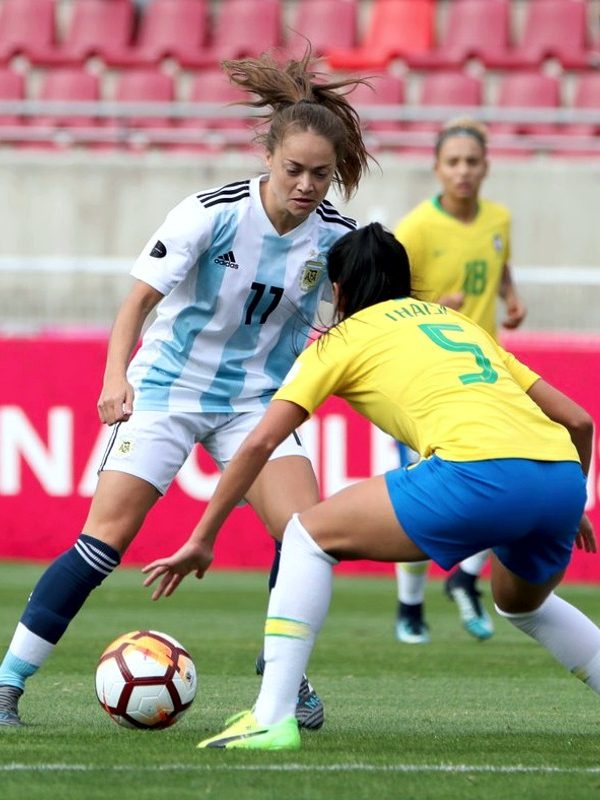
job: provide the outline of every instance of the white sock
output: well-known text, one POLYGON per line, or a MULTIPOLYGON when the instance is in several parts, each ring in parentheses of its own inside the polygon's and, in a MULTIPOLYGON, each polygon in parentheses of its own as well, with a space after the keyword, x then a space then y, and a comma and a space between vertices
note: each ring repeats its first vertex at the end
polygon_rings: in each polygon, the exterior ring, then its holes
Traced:
POLYGON ((408 605, 413 605, 422 604, 424 601, 427 572, 430 562, 430 560, 407 563, 396 563, 397 592, 399 601, 408 605))
POLYGON ((283 537, 279 570, 276 584, 270 594, 265 631, 264 649, 265 667, 260 692, 254 708, 254 713, 258 722, 264 725, 273 724, 295 713, 298 690, 317 635, 326 617, 331 599, 333 576, 332 566, 338 562, 322 550, 294 515, 288 524, 283 537))
POLYGON ((487 549, 462 560, 459 565, 462 570, 466 573, 473 576, 478 577, 481 573, 490 554, 491 550, 487 549))
POLYGON ((510 614, 501 610, 496 606, 498 613, 542 645, 565 667, 596 692, 600 694, 600 629, 586 616, 579 610, 552 593, 537 610, 528 613, 510 614))

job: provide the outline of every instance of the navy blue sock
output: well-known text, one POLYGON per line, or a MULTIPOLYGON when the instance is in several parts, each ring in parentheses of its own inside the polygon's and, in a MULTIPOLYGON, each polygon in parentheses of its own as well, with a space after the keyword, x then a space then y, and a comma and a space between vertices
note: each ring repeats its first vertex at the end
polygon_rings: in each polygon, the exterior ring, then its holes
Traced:
POLYGON ((268 584, 269 592, 274 588, 279 570, 280 557, 281 549, 281 542, 276 540, 274 541, 275 549, 275 553, 270 572, 269 576, 269 580, 268 584))
POLYGON ((111 546, 86 534, 81 534, 74 546, 65 552, 52 563, 40 578, 31 595, 27 606, 21 618, 21 623, 30 631, 50 643, 56 644, 89 595, 120 563, 120 554, 111 546))

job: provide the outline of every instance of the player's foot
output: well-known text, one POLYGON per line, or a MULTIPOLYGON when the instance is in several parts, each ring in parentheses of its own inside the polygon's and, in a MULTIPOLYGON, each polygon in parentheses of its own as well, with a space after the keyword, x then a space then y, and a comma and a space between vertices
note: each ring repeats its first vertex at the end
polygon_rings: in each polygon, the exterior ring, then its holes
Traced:
MULTIPOLYGON (((324 725, 324 706, 322 701, 308 680, 306 675, 303 675, 299 690, 295 714, 299 727, 308 730, 318 730, 324 725)), ((262 650, 256 660, 256 672, 259 676, 263 674, 265 664, 262 650)))
POLYGON ((18 712, 18 701, 24 690, 12 686, 4 685, 0 687, 0 725, 18 727, 23 725, 18 712))
POLYGON ((396 632, 396 639, 400 642, 410 644, 424 644, 430 642, 429 628, 424 619, 423 604, 411 605, 399 602, 398 607, 395 632, 396 632))
POLYGON ((490 639, 494 632, 493 624, 481 602, 481 593, 475 586, 476 577, 465 572, 458 566, 445 581, 445 591, 448 597, 456 603, 463 626, 468 633, 480 640, 490 639))
POLYGON ((399 642, 410 644, 423 644, 431 642, 427 624, 422 620, 416 620, 408 618, 398 617, 396 623, 396 637, 399 642))
POLYGON ((300 748, 301 743, 297 720, 292 715, 273 725, 259 725, 252 711, 246 711, 236 715, 229 720, 230 724, 220 734, 202 741, 196 746, 200 748, 243 749, 270 750, 294 750, 300 748))

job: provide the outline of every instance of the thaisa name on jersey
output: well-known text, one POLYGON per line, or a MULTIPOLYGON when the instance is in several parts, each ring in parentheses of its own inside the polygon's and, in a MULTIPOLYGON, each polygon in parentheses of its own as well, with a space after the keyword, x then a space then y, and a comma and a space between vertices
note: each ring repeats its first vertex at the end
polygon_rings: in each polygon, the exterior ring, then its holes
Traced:
POLYGON ((299 285, 302 292, 307 292, 317 287, 325 273, 325 262, 317 259, 311 259, 306 261, 300 276, 299 285))

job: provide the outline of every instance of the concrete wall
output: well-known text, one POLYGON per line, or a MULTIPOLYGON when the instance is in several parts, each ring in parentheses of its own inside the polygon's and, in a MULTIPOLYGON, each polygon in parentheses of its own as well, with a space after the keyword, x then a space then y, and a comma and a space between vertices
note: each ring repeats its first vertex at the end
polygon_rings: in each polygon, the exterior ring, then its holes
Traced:
MULTIPOLYGON (((127 285, 126 268, 173 205, 188 194, 262 171, 261 158, 251 154, 181 156, 152 153, 130 156, 101 153, 46 154, 0 152, 0 218, 2 227, 0 251, 0 324, 29 323, 31 317, 42 323, 73 320, 106 325, 127 285), (22 259, 50 257, 81 260, 81 266, 98 257, 123 259, 118 268, 122 277, 87 273, 83 270, 65 275, 26 271, 22 259)), ((485 195, 508 205, 513 214, 513 262, 516 267, 538 267, 543 282, 543 267, 600 267, 600 234, 598 222, 598 202, 600 195, 600 161, 541 159, 495 160, 485 187, 485 195)), ((401 157, 385 154, 364 180, 357 196, 346 206, 332 198, 344 212, 364 222, 377 218, 391 227, 408 209, 437 190, 429 159, 401 157)), ((574 295, 573 311, 561 325, 600 331, 600 285, 587 290, 575 281, 556 300, 574 295), (581 302, 586 305, 585 322, 578 321, 581 302)), ((552 302, 552 278, 544 289, 543 303, 552 302)), ((530 303, 538 304, 538 292, 523 287, 530 303)), ((538 319, 534 327, 550 327, 553 321, 538 319)))

